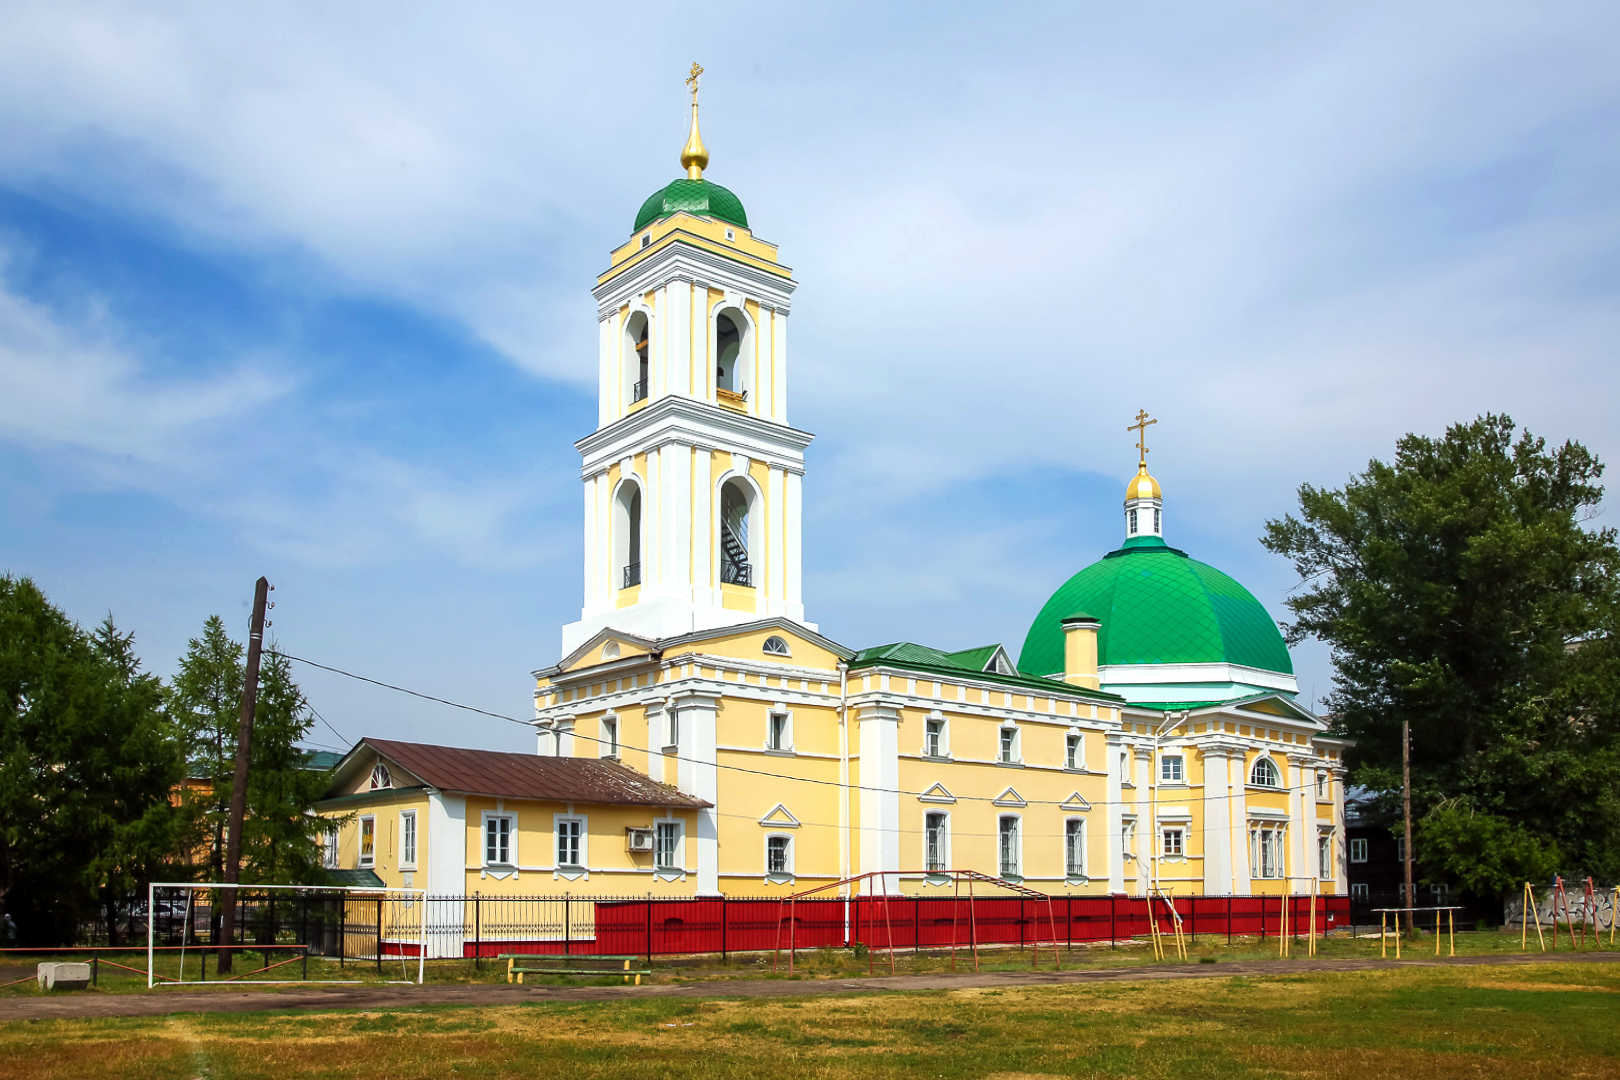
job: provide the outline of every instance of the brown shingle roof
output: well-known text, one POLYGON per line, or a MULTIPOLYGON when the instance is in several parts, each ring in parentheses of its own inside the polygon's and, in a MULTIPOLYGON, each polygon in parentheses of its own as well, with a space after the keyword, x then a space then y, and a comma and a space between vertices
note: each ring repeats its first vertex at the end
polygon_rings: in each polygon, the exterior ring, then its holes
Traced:
POLYGON ((712 805, 610 760, 567 757, 544 757, 532 754, 490 751, 366 738, 360 741, 438 790, 452 793, 597 804, 700 808, 712 805))

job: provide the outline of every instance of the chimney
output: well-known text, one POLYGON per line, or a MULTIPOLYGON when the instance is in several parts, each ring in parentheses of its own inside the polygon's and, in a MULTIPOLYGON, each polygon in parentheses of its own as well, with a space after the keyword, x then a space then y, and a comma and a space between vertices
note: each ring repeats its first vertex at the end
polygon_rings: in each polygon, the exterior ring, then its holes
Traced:
POLYGON ((1072 685, 1095 689, 1100 689, 1098 662, 1098 633, 1101 624, 1099 620, 1083 612, 1077 612, 1061 620, 1064 633, 1064 681, 1072 685))

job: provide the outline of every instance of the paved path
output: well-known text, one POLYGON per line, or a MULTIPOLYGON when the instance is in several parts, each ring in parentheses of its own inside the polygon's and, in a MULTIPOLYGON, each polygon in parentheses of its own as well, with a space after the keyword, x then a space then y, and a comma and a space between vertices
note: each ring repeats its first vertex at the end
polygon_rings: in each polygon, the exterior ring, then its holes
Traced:
POLYGON ((27 1019, 141 1016, 188 1013, 397 1008, 427 1004, 472 1006, 509 1005, 539 1001, 583 1001, 646 998, 773 997, 995 987, 1016 987, 1380 970, 1407 967, 1513 965, 1548 963, 1620 963, 1620 952, 1601 953, 1506 955, 1390 960, 1303 959, 1155 965, 1064 971, 958 973, 796 980, 739 980, 580 987, 494 985, 362 986, 197 990, 161 989, 151 992, 0 998, 0 1022, 27 1019))

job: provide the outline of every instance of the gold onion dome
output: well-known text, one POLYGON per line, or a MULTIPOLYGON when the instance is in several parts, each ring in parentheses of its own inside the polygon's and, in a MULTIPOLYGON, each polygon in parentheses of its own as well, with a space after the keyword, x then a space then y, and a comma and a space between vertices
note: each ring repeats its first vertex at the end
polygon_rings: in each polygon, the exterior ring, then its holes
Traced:
POLYGON ((1159 483, 1148 471, 1144 463, 1139 465, 1139 472, 1128 484, 1126 495, 1127 500, 1148 498, 1149 499, 1162 499, 1162 489, 1159 483))
POLYGON ((709 155, 702 141, 699 128, 698 106, 695 100, 692 105, 692 121, 689 137, 681 153, 680 162, 691 180, 701 180, 703 170, 709 164, 709 155))

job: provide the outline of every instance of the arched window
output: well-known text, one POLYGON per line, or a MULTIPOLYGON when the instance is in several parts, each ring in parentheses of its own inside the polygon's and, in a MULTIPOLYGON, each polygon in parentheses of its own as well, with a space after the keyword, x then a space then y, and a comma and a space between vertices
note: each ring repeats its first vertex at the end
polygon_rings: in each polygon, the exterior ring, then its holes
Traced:
POLYGON ((722 583, 753 587, 752 570, 749 554, 750 538, 750 512, 752 508, 752 489, 741 480, 734 478, 726 481, 721 490, 720 511, 720 579, 722 583))
POLYGON ((642 503, 639 485, 633 481, 626 481, 620 485, 614 500, 614 547, 621 588, 629 588, 640 584, 642 580, 641 555, 642 503))
POLYGON ((1133 507, 1127 511, 1128 521, 1128 536, 1136 536, 1138 532, 1138 509, 1133 507))
POLYGON ((790 656, 789 646, 783 637, 773 635, 767 638, 763 644, 762 652, 767 655, 784 656, 790 656))
POLYGON ((392 788, 391 774, 386 765, 380 762, 375 765, 370 778, 370 789, 375 790, 392 788))
POLYGON ((647 314, 642 311, 633 311, 625 322, 624 365, 624 380, 627 390, 626 405, 646 399, 650 394, 650 371, 649 367, 650 325, 647 314))
POLYGON ((714 321, 715 384, 723 401, 730 395, 733 404, 746 400, 749 389, 749 359, 752 354, 752 336, 750 323, 741 310, 735 307, 727 307, 716 314, 714 321))
POLYGON ((1280 773, 1276 765, 1269 757, 1260 757, 1254 764, 1251 771, 1250 783, 1254 786, 1267 787, 1281 787, 1280 773))

